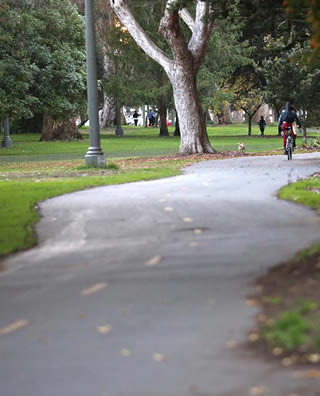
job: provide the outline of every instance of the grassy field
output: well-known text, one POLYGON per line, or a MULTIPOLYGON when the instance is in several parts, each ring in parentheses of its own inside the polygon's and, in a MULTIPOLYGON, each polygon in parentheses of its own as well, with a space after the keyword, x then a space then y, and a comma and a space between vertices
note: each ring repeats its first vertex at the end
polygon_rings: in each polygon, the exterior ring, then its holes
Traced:
MULTIPOLYGON (((170 128, 171 137, 159 138, 159 128, 139 128, 125 126, 125 137, 116 137, 113 130, 103 130, 101 134, 101 146, 107 158, 108 168, 98 170, 85 168, 84 156, 89 148, 88 129, 81 130, 85 140, 68 142, 39 142, 39 134, 12 134, 13 148, 0 148, 0 217, 1 221, 0 236, 0 255, 7 254, 21 249, 25 249, 35 244, 36 239, 31 229, 40 217, 35 209, 36 202, 65 193, 101 185, 114 184, 167 177, 179 174, 181 168, 202 158, 176 157, 169 157, 178 152, 180 138, 172 136, 174 128, 170 128), (156 158, 160 156, 169 156, 168 158, 156 158)), ((214 148, 220 152, 230 151, 236 153, 239 142, 245 142, 247 151, 261 153, 277 150, 281 153, 282 139, 277 136, 277 126, 270 126, 266 127, 266 137, 262 138, 257 126, 253 126, 252 137, 247 136, 247 124, 242 124, 217 127, 210 127, 208 131, 211 142, 214 148)))
MULTIPOLYGON (((107 158, 134 157, 164 155, 177 153, 179 149, 180 137, 173 137, 173 128, 169 128, 170 133, 170 137, 159 137, 159 128, 147 128, 128 126, 123 127, 125 134, 123 137, 115 137, 114 129, 101 131, 101 146, 107 158)), ((17 161, 23 161, 71 159, 78 159, 83 158, 88 149, 89 143, 88 130, 83 128, 82 132, 84 139, 83 141, 63 142, 39 142, 40 134, 12 134, 12 138, 14 146, 9 149, 4 149, 0 150, 0 162, 17 161)), ((209 137, 213 147, 218 151, 236 151, 239 143, 243 141, 246 145, 247 152, 260 152, 273 150, 281 148, 281 139, 277 135, 277 126, 268 126, 265 131, 266 137, 261 139, 258 127, 254 125, 251 138, 247 134, 248 125, 244 124, 237 124, 231 125, 212 127, 208 128, 209 137)))

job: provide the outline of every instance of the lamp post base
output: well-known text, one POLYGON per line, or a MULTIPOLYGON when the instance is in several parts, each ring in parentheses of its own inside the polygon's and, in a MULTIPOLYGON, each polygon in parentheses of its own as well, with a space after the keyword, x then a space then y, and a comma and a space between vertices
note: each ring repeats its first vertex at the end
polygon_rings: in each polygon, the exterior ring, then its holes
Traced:
POLYGON ((13 145, 12 139, 8 136, 5 136, 2 141, 1 146, 2 147, 12 147, 13 145))
POLYGON ((121 126, 117 126, 115 134, 117 136, 124 136, 124 132, 121 126))
POLYGON ((89 166, 99 168, 104 168, 106 165, 106 159, 104 154, 101 148, 95 147, 90 147, 86 155, 85 156, 85 163, 89 166))

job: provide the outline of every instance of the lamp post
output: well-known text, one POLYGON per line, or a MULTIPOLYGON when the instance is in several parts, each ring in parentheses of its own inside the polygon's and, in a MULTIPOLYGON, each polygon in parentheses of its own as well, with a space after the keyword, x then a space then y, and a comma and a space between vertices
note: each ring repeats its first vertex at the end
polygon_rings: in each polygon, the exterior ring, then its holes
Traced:
POLYGON ((12 141, 10 137, 9 120, 8 116, 7 118, 5 118, 3 122, 4 132, 4 136, 1 145, 3 147, 12 147, 13 145, 12 141))
POLYGON ((105 157, 100 145, 100 131, 98 109, 98 96, 97 81, 96 58, 96 43, 94 19, 94 13, 93 0, 85 0, 86 39, 86 47, 87 69, 87 81, 88 103, 89 125, 89 134, 90 146, 85 157, 86 164, 96 167, 104 167, 106 162, 105 157))

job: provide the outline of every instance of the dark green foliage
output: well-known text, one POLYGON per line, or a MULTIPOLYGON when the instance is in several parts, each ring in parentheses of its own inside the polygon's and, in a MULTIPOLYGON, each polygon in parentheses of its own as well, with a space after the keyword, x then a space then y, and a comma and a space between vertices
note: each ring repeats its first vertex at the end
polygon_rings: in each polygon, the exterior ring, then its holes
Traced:
POLYGON ((1 105, 0 118, 8 115, 14 119, 30 118, 38 114, 46 114, 55 119, 68 118, 77 114, 80 108, 85 105, 85 57, 84 24, 83 18, 79 15, 75 7, 71 5, 69 0, 49 0, 42 2, 7 0, 3 0, 0 7, 0 99, 1 105))
MULTIPOLYGON (((305 62, 306 55, 312 53, 307 43, 303 46, 298 44, 293 48, 272 59, 263 61, 263 71, 266 79, 265 96, 268 103, 273 104, 278 110, 283 106, 285 102, 290 101, 298 109, 302 110, 301 119, 305 127, 317 124, 320 120, 319 116, 320 90, 320 73, 318 69, 312 67, 305 62)), ((273 47, 281 46, 280 40, 268 44, 273 47)))
POLYGON ((18 7, 13 7, 13 1, 8 0, 1 3, 0 8, 0 104, 0 119, 8 115, 11 117, 18 116, 30 117, 32 114, 31 107, 38 104, 38 100, 29 92, 33 82, 33 76, 36 68, 32 63, 28 53, 28 40, 31 27, 34 23, 33 18, 26 14, 21 13, 18 7))

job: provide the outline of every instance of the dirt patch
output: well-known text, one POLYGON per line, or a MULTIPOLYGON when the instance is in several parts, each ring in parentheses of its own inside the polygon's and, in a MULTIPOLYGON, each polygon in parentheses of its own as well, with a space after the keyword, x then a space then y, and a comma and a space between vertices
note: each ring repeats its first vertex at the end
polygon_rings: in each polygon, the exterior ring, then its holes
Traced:
MULTIPOLYGON (((256 293, 250 297, 253 304, 260 306, 260 311, 257 315, 256 320, 257 328, 253 330, 249 335, 249 347, 254 349, 258 353, 263 354, 263 360, 267 357, 279 360, 284 366, 305 365, 311 365, 320 367, 320 348, 311 342, 307 342, 300 346, 287 351, 264 338, 266 328, 272 326, 277 319, 285 312, 290 311, 295 311, 301 302, 308 302, 309 305, 314 303, 315 308, 306 314, 306 319, 320 330, 320 250, 316 248, 316 252, 307 255, 303 257, 298 256, 286 263, 281 264, 270 269, 267 273, 256 280, 254 285, 256 289, 256 293)), ((320 371, 317 371, 320 376, 320 371)))

